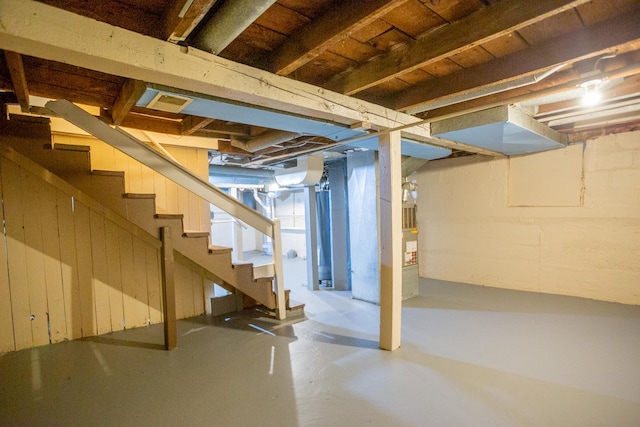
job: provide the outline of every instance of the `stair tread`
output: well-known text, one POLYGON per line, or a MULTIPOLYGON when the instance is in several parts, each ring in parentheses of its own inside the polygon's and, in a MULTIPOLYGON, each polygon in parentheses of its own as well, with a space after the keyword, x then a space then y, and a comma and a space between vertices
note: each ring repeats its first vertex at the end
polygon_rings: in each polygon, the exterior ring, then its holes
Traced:
POLYGON ((65 144, 61 143, 55 143, 52 148, 57 150, 74 151, 86 152, 90 152, 90 146, 84 145, 65 144))
POLYGON ((95 169, 91 171, 93 174, 103 176, 113 176, 124 177, 124 173, 123 171, 119 171, 103 170, 95 169))
POLYGON ((300 302, 295 300, 290 300, 289 305, 286 309, 291 311, 301 309, 305 307, 305 303, 300 302))
POLYGON ((209 245, 209 253, 217 253, 215 254, 222 253, 230 253, 232 250, 232 248, 214 245, 209 245))
POLYGON ((139 199, 155 199, 156 195, 152 193, 124 193, 122 198, 139 199))
POLYGON ((189 231, 185 230, 183 233, 183 236, 186 237, 209 237, 210 233, 205 231, 189 231))
POLYGON ((153 216, 157 219, 183 219, 185 215, 181 214, 170 214, 162 213, 158 213, 153 216))
POLYGON ((232 264, 234 265, 232 266, 246 266, 248 265, 253 266, 253 264, 251 262, 242 260, 234 260, 232 264))

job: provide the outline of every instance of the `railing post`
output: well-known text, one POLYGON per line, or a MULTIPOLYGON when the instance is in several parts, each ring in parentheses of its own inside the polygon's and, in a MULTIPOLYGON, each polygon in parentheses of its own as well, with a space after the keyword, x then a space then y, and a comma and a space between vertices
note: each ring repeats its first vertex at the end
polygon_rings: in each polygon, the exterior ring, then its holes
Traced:
POLYGON ((272 254, 274 267, 276 302, 277 302, 276 317, 280 320, 286 319, 286 306, 284 282, 281 233, 281 225, 279 219, 273 219, 272 238, 272 254))

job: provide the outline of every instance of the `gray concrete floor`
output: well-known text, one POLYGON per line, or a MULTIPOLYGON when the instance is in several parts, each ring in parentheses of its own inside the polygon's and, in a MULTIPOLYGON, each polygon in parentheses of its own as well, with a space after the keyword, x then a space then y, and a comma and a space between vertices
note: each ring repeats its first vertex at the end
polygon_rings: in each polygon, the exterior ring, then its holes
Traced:
POLYGON ((0 425, 123 426, 362 426, 640 426, 640 308, 574 298, 524 293, 421 279, 421 295, 403 303, 402 347, 393 353, 378 350, 378 307, 351 299, 349 293, 326 290, 310 292, 300 285, 292 286, 296 298, 307 303, 305 315, 278 322, 251 311, 220 318, 198 317, 178 322, 179 347, 170 353, 161 350, 163 326, 159 325, 11 353, 0 356, 0 425))

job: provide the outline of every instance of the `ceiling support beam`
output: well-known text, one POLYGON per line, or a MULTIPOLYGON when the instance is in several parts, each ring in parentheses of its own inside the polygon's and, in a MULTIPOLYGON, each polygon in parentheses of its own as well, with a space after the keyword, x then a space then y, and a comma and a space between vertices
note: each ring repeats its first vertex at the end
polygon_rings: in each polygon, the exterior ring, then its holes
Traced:
POLYGON ((164 23, 165 39, 171 42, 176 43, 183 41, 189 36, 194 29, 203 19, 209 11, 215 4, 218 0, 174 0, 173 4, 166 12, 164 18, 164 23))
POLYGON ((345 39, 352 33, 375 21, 395 8, 407 2, 407 0, 371 0, 364 2, 360 0, 347 0, 337 4, 326 13, 292 36, 283 44, 273 56, 270 66, 270 70, 279 75, 288 75, 312 60, 335 43, 345 39))
POLYGON ((402 127, 402 137, 448 148, 491 155, 497 154, 482 148, 431 137, 429 125, 412 116, 364 101, 324 90, 320 88, 230 61, 201 51, 186 49, 171 43, 138 34, 52 7, 33 0, 0 0, 0 48, 137 80, 158 84, 278 111, 349 126, 358 122, 370 122, 374 129, 382 131, 402 127))
POLYGON ((401 48, 394 50, 383 58, 370 61, 351 71, 338 75, 327 84, 328 88, 340 93, 351 95, 394 78, 406 72, 412 71, 505 35, 529 25, 565 11, 588 1, 589 0, 540 0, 533 2, 529 0, 505 0, 493 5, 482 9, 460 20, 437 29, 401 48))
POLYGON ((146 89, 146 84, 140 80, 127 79, 123 85, 118 96, 115 101, 112 107, 112 120, 114 125, 120 125, 135 104, 145 91, 146 89))
POLYGON ((196 132, 202 129, 213 122, 216 119, 200 117, 192 116, 188 116, 182 120, 182 135, 191 135, 196 132))
POLYGON ((455 96, 460 102, 494 93, 537 82, 539 73, 557 67, 570 64, 609 52, 624 44, 640 41, 640 14, 628 14, 623 17, 619 17, 546 42, 534 47, 436 79, 432 79, 385 100, 383 104, 399 110, 410 110, 412 114, 444 106, 440 101, 446 98, 449 105, 457 102, 448 99, 455 96))
POLYGON ((209 133, 216 134, 214 133, 225 134, 228 136, 238 136, 248 138, 251 136, 251 129, 249 125, 237 124, 229 124, 222 122, 213 120, 213 122, 198 130, 203 133, 209 133))
POLYGON ((22 57, 20 54, 11 51, 5 50, 4 54, 11 78, 14 91, 21 109, 22 113, 28 113, 30 108, 29 93, 22 57))

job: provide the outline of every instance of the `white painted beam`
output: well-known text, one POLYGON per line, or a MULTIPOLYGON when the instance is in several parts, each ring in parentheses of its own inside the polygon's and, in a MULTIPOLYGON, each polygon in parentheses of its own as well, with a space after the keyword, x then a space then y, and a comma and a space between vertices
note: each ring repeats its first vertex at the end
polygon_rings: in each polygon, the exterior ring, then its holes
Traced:
POLYGON ((400 347, 401 339, 402 261, 402 230, 401 217, 402 213, 401 188, 401 140, 399 132, 393 132, 379 138, 379 193, 380 200, 379 209, 380 215, 379 228, 380 272, 380 348, 387 350, 394 350, 400 347))
MULTIPOLYGON (((348 125, 360 122, 370 122, 375 129, 388 129, 420 122, 418 118, 373 104, 237 63, 200 51, 185 48, 78 15, 32 0, 0 0, 0 48, 124 77, 158 84, 253 105, 259 108, 268 108, 312 118, 348 125)), ((410 139, 468 151, 487 153, 484 149, 430 137, 429 124, 423 124, 403 130, 403 135, 410 139)))

